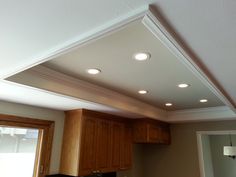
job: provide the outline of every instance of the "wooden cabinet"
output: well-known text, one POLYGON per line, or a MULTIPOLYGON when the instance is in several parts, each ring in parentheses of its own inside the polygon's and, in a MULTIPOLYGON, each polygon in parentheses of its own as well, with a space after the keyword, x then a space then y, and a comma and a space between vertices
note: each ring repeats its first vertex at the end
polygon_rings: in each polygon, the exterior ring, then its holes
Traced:
POLYGON ((63 143, 62 150, 60 172, 62 174, 74 176, 84 176, 89 175, 93 173, 102 173, 122 170, 130 168, 132 165, 132 130, 130 124, 125 121, 120 117, 110 115, 86 110, 74 110, 66 112, 66 117, 65 122, 63 143))
POLYGON ((122 131, 123 127, 122 123, 116 122, 112 122, 112 140, 111 138, 112 143, 111 148, 112 146, 111 162, 111 166, 114 172, 120 169, 121 165, 121 161, 122 145, 122 131))
POLYGON ((96 138, 97 120, 93 118, 87 117, 83 120, 81 139, 80 160, 79 167, 79 173, 80 175, 84 175, 89 174, 96 169, 96 161, 94 160, 96 156, 96 150, 95 152, 96 142, 96 138))
POLYGON ((132 137, 132 127, 130 123, 127 123, 113 122, 112 125, 112 163, 111 163, 113 171, 124 170, 126 170, 132 168, 132 154, 133 150, 132 137))
POLYGON ((170 139, 170 133, 169 124, 160 121, 149 119, 135 119, 133 125, 133 135, 134 139, 133 139, 135 143, 149 143, 166 144, 170 144, 171 137, 170 139))
POLYGON ((96 140, 97 138, 96 151, 96 169, 103 173, 111 171, 111 165, 110 167, 111 161, 111 123, 109 120, 99 119, 97 121, 97 135, 96 140))
POLYGON ((150 119, 146 119, 128 120, 121 117, 111 115, 82 109, 84 110, 74 110, 66 112, 61 160, 60 171, 61 174, 73 176, 85 176, 94 173, 103 173, 122 170, 126 170, 132 168, 132 148, 133 142, 138 143, 147 143, 170 144, 170 134, 169 125, 163 122, 150 119))
POLYGON ((132 142, 132 126, 131 128, 130 124, 128 124, 124 126, 122 145, 121 151, 122 149, 121 158, 121 167, 120 169, 122 170, 126 170, 132 168, 132 154, 133 150, 132 147, 133 149, 132 142))

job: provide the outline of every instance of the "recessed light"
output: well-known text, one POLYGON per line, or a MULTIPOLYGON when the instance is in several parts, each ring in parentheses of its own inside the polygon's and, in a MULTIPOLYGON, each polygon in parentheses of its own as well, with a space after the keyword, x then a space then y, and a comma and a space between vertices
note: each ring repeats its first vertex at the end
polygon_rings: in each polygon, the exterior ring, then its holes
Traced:
POLYGON ((150 59, 151 55, 148 53, 143 52, 139 52, 139 53, 134 54, 133 58, 136 60, 140 61, 144 61, 148 59, 150 59))
POLYGON ((178 87, 181 88, 186 88, 190 86, 191 85, 184 83, 178 84, 178 87))
POLYGON ((102 71, 96 68, 90 68, 92 69, 87 69, 87 72, 90 74, 95 75, 100 73, 102 71))
POLYGON ((172 103, 166 103, 165 105, 169 107, 172 106, 172 103))
POLYGON ((200 101, 201 103, 205 103, 209 101, 206 99, 201 99, 200 101))
POLYGON ((146 90, 139 90, 138 93, 141 94, 147 94, 149 92, 146 90))

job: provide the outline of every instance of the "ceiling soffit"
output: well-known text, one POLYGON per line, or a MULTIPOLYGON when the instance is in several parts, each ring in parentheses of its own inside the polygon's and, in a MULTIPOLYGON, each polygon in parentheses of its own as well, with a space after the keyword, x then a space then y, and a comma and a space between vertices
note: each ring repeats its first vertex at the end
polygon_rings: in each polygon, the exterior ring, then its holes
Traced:
MULTIPOLYGON (((126 25, 136 20, 142 19, 142 23, 173 53, 184 65, 185 65, 205 84, 224 104, 229 107, 234 111, 234 106, 232 102, 227 97, 214 83, 205 73, 194 61, 189 54, 185 52, 185 51, 168 31, 161 23, 157 16, 155 16, 151 7, 147 12, 139 13, 120 22, 113 25, 106 29, 99 30, 91 36, 81 39, 76 42, 71 46, 67 46, 55 53, 50 56, 57 56, 70 51, 74 49, 112 33, 122 28, 126 25)), ((165 118, 166 114, 164 110, 154 109, 151 105, 147 105, 144 110, 142 110, 142 115, 151 117, 159 119, 164 116, 165 118)), ((17 76, 10 77, 9 79, 22 84, 22 77, 15 75, 17 76)), ((136 104, 134 109, 130 111, 133 112, 138 109, 143 109, 143 104, 136 104)), ((127 109, 132 108, 132 102, 126 102, 127 109)), ((102 104, 109 105, 106 103, 106 99, 104 96, 104 100, 98 102, 102 104)), ((44 84, 44 90, 51 90, 47 85, 48 84, 44 84)), ((120 107, 116 105, 110 105, 120 109, 125 109, 120 107)), ((45 61, 51 59, 49 56, 45 61)), ((90 101, 97 102, 96 100, 88 100, 90 101)), ((53 78, 48 77, 48 81, 53 78)), ((23 82, 29 84, 26 80, 23 82)), ((54 92, 60 92, 55 89, 54 92)), ((37 87, 37 84, 32 86, 37 87)), ((79 95, 73 95, 77 97, 79 95)), ((136 101, 140 103, 137 99, 136 101)), ((62 93, 65 94, 67 93, 62 93)))

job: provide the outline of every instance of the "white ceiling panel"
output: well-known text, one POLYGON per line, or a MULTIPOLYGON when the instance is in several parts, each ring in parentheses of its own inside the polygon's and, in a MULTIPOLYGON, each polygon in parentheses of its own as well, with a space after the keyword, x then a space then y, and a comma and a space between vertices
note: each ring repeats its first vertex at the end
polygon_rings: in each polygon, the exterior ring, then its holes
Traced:
POLYGON ((96 28, 99 28, 103 25, 108 25, 115 20, 120 21, 118 20, 124 16, 128 16, 138 9, 143 9, 143 6, 147 3, 144 1, 131 1, 131 2, 112 0, 106 0, 96 1, 92 0, 80 1, 69 0, 33 1, 26 0, 20 1, 1 1, 0 10, 0 20, 2 28, 0 30, 0 36, 1 40, 0 47, 0 54, 1 62, 0 77, 4 78, 30 66, 42 61, 56 51, 60 50, 60 49, 77 41, 77 40, 96 28))
MULTIPOLYGON (((236 85, 234 80, 235 71, 234 67, 236 63, 235 56, 236 39, 235 35, 236 25, 236 2, 232 0, 225 1, 219 0, 210 1, 200 0, 180 0, 176 1, 170 0, 98 0, 75 1, 73 0, 29 1, 30 0, 15 1, 11 0, 7 1, 0 0, 0 21, 1 25, 0 32, 0 37, 1 41, 0 46, 0 78, 5 78, 49 59, 62 49, 74 44, 80 39, 87 37, 97 31, 142 11, 148 4, 152 4, 164 18, 165 23, 169 24, 175 32, 197 56, 197 62, 201 62, 232 99, 236 104, 236 94, 235 89, 236 85)), ((175 96, 183 98, 182 102, 177 103, 183 106, 175 109, 189 108, 184 104, 189 98, 197 97, 206 93, 200 89, 195 91, 196 96, 185 92, 184 99, 181 94, 175 96)), ((166 85, 164 97, 174 93, 169 88, 170 85, 166 85)), ((96 82, 102 85, 116 89, 100 80, 101 81, 90 79, 91 82, 96 82)), ((207 106, 222 105, 216 98, 215 103, 207 106)), ((141 79, 145 82, 150 79, 139 75, 141 79)), ((189 77, 182 73, 184 82, 189 77)), ((14 99, 8 94, 9 98, 2 95, 3 99, 14 99)), ((157 101, 161 98, 155 98, 154 104, 161 104, 157 101)), ((117 88, 122 92, 128 88, 117 88)), ((140 99, 146 101, 151 101, 141 97, 140 99)), ((135 71, 130 71, 131 74, 136 74, 135 71)), ((169 79, 168 74, 163 76, 169 79)), ((172 81, 177 78, 170 77, 172 81)), ((129 95, 134 94, 131 91, 129 95)), ((197 104, 193 106, 199 107, 197 104)), ((151 87, 152 85, 146 85, 151 87)))
POLYGON ((208 107, 222 106, 223 104, 192 72, 169 51, 139 20, 130 24, 125 28, 121 30, 87 45, 79 48, 45 63, 44 66, 45 66, 80 79, 88 81, 133 97, 163 109, 172 110, 208 107), (146 52, 150 53, 151 57, 149 60, 141 62, 133 59, 133 55, 138 52, 146 52), (95 76, 87 74, 86 70, 89 68, 98 68, 102 70, 101 74, 95 76), (181 83, 185 83, 190 84, 190 87, 185 89, 181 89, 176 86, 181 83), (140 95, 136 92, 143 89, 148 90, 148 94, 144 95, 140 95), (165 107, 165 103, 169 102, 173 103, 173 107, 165 107), (209 100, 207 103, 200 103, 199 100, 205 98, 209 100))

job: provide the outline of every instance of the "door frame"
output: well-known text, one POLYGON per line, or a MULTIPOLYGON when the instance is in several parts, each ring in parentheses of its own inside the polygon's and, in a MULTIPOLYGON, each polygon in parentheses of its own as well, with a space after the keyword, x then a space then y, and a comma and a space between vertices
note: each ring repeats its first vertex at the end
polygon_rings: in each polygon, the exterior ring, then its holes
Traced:
POLYGON ((196 134, 197 138, 198 154, 199 164, 200 172, 200 176, 202 177, 206 177, 205 172, 204 160, 203 156, 202 139, 202 135, 223 135, 236 134, 236 130, 220 130, 216 131, 197 131, 196 134))
POLYGON ((15 127, 28 128, 32 128, 39 129, 39 137, 38 141, 36 157, 35 164, 34 171, 34 177, 44 177, 49 174, 50 162, 51 154, 53 137, 54 129, 55 122, 53 121, 46 120, 42 120, 24 117, 9 115, 0 114, 0 126, 8 126, 15 127))

